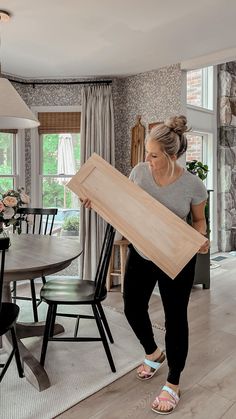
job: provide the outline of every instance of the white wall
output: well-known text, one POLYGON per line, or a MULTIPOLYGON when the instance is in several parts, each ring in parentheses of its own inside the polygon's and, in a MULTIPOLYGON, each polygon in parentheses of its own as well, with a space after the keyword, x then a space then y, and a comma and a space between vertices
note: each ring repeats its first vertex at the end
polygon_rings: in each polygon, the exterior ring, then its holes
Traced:
POLYGON ((214 67, 213 75, 214 79, 213 104, 213 111, 199 108, 193 106, 187 105, 186 100, 186 77, 187 71, 183 70, 182 84, 183 82, 182 91, 182 106, 183 112, 187 117, 189 126, 192 126, 192 131, 196 131, 209 136, 208 147, 208 164, 211 175, 207 180, 207 188, 215 190, 211 194, 211 202, 212 202, 210 215, 211 219, 211 253, 214 253, 218 251, 217 210, 217 67, 214 67))

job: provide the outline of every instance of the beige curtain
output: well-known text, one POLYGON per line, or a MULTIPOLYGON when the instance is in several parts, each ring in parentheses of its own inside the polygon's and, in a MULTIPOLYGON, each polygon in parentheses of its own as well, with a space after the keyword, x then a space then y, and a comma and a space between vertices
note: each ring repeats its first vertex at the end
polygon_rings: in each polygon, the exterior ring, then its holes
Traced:
MULTIPOLYGON (((112 94, 111 86, 103 85, 84 87, 82 91, 81 131, 81 165, 95 152, 114 166, 115 162, 114 125, 114 118, 112 94)), ((105 222, 92 210, 86 210, 81 204, 80 217, 80 239, 83 250, 83 253, 80 258, 80 277, 84 279, 93 279, 95 275, 102 243, 105 227, 105 222)))

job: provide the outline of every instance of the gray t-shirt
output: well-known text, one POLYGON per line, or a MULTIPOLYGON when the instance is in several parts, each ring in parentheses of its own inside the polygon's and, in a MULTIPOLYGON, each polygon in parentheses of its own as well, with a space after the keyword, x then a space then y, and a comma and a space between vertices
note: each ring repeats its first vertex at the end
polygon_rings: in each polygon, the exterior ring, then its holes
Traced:
MULTIPOLYGON (((178 216, 185 221, 189 213, 191 205, 197 205, 207 200, 208 194, 204 184, 199 178, 186 170, 184 170, 182 175, 174 182, 168 185, 162 186, 157 185, 154 179, 148 163, 144 162, 139 164, 133 168, 129 176, 130 180, 139 186, 154 198, 178 216)), ((139 252, 144 258, 144 255, 139 252)))

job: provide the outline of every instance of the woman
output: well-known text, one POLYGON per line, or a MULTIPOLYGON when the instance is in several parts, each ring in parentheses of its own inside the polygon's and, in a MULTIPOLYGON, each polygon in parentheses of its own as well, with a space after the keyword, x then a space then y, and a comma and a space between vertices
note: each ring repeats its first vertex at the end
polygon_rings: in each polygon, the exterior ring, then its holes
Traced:
MULTIPOLYGON (((137 378, 141 380, 151 379, 165 361, 165 355, 156 344, 148 312, 148 304, 156 283, 158 284, 164 309, 166 333, 165 337, 167 362, 169 370, 166 383, 152 405, 152 410, 160 414, 167 414, 173 411, 179 402, 180 392, 179 384, 181 372, 184 368, 188 350, 188 331, 187 308, 190 294, 194 279, 194 275, 196 256, 194 256, 173 281, 169 276, 137 250, 134 246, 130 245, 124 281, 124 292, 125 314, 129 323, 144 349, 145 357, 143 364, 137 369, 137 378)), ((135 166, 130 175, 130 180, 138 185, 182 219, 186 221, 187 216, 191 211, 193 228, 205 236, 206 234, 205 205, 207 198, 207 191, 201 180, 196 176, 190 173, 178 164, 177 160, 187 150, 187 140, 184 134, 188 130, 186 117, 182 116, 175 116, 153 128, 146 139, 146 161, 135 166)), ((204 245, 199 249, 199 253, 208 253, 209 241, 206 241, 204 245)))

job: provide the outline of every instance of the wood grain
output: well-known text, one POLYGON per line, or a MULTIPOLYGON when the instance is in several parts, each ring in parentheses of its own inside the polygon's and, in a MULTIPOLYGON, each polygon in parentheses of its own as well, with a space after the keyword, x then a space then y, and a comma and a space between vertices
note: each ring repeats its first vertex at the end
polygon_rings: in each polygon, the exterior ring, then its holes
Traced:
POLYGON ((80 255, 82 251, 79 242, 74 240, 51 236, 20 234, 22 235, 13 234, 11 237, 11 246, 7 252, 6 257, 4 277, 4 282, 15 281, 23 279, 31 279, 39 277, 43 275, 48 275, 60 271, 66 267, 76 258, 80 255))
POLYGON ((87 198, 91 200, 93 209, 103 218, 113 226, 142 252, 173 279, 174 279, 183 268, 204 243, 206 239, 185 222, 178 217, 143 190, 128 179, 99 156, 94 153, 81 168, 77 174, 72 177, 67 186, 82 199, 87 198))

